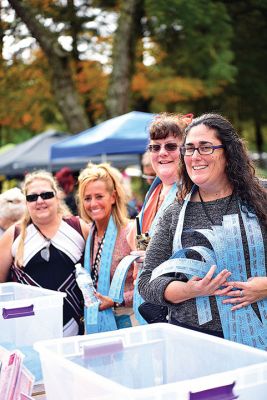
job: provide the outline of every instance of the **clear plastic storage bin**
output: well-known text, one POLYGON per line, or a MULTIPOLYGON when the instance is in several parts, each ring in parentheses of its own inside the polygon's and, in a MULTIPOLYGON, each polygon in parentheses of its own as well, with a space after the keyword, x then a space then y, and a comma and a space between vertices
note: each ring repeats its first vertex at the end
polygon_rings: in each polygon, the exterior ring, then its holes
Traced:
POLYGON ((56 338, 61 338, 63 335, 63 298, 67 295, 64 293, 17 283, 2 283, 0 286, 0 344, 4 345, 8 344, 13 347, 21 348, 21 346, 31 346, 35 341, 56 338))
POLYGON ((90 399, 115 400, 188 400, 191 392, 196 392, 231 384, 235 381, 234 393, 239 396, 238 400, 266 400, 267 386, 267 352, 208 335, 167 324, 153 324, 124 329, 118 331, 39 342, 33 346, 40 354, 44 378, 47 400, 85 400, 90 399))

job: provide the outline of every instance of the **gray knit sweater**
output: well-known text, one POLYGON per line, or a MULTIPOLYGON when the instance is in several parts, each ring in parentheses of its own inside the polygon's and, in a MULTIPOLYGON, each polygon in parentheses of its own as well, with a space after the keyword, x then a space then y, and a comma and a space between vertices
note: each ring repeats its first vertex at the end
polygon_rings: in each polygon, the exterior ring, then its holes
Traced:
MULTIPOLYGON (((166 302, 163 297, 165 289, 172 280, 182 280, 186 281, 186 277, 182 274, 174 276, 166 275, 157 278, 149 283, 152 270, 171 257, 173 241, 181 206, 176 200, 173 204, 168 207, 158 225, 146 253, 144 269, 140 276, 138 287, 141 295, 145 300, 156 304, 167 305, 171 311, 171 319, 179 323, 200 329, 222 332, 222 328, 215 298, 214 295, 210 297, 212 315, 213 319, 207 323, 199 326, 195 299, 188 300, 178 304, 174 304, 166 302)), ((203 246, 211 248, 209 242, 201 235, 196 232, 191 231, 195 229, 211 228, 211 223, 204 212, 201 202, 189 202, 186 211, 182 236, 182 247, 203 246)), ((223 216, 227 208, 229 196, 215 201, 205 202, 205 206, 209 216, 216 225, 221 224, 223 216)), ((248 247, 244 228, 238 204, 237 198, 233 197, 228 210, 227 214, 234 214, 238 213, 239 217, 247 270, 247 277, 251 276, 249 265, 249 258, 248 247)), ((265 228, 261 227, 265 248, 265 266, 267 263, 267 233, 265 228)), ((188 258, 199 259, 197 253, 191 253, 188 258)), ((257 305, 252 306, 259 316, 257 305)))

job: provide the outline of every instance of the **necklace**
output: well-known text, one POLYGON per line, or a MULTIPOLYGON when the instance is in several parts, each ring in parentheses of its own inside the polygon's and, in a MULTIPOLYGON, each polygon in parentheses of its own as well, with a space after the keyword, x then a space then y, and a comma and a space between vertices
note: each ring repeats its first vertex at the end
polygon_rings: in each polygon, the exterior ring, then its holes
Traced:
MULTIPOLYGON (((211 223, 212 225, 216 225, 209 214, 204 201, 200 193, 199 188, 198 189, 198 193, 201 201, 201 205, 206 216, 211 223)), ((234 192, 233 191, 226 205, 226 207, 223 213, 222 212, 222 216, 227 215, 227 213, 229 209, 233 196, 234 192)))
POLYGON ((46 240, 46 244, 44 248, 41 250, 40 254, 42 258, 43 259, 47 262, 49 262, 50 256, 50 251, 51 239, 47 238, 35 224, 34 225, 35 227, 44 238, 46 240))
MULTIPOLYGON (((95 288, 97 287, 99 267, 101 261, 101 257, 102 251, 104 245, 105 233, 104 234, 101 239, 98 240, 98 246, 94 261, 91 270, 91 275, 95 288)), ((91 248, 92 254, 93 254, 94 241, 92 244, 92 250, 91 248)))

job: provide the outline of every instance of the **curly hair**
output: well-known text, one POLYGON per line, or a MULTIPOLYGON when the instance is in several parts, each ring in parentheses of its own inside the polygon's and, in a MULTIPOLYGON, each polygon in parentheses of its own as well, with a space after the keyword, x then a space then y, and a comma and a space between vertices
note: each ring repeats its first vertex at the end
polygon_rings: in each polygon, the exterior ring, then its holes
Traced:
MULTIPOLYGON (((255 168, 249 156, 248 151, 242 139, 241 139, 232 125, 226 118, 218 114, 212 113, 207 113, 195 118, 185 130, 184 139, 184 144, 187 135, 192 128, 202 124, 215 131, 216 136, 224 146, 224 151, 226 162, 226 168, 225 172, 230 183, 234 189, 234 192, 240 200, 242 205, 246 206, 248 210, 253 211, 264 224, 267 228, 267 217, 266 213, 267 205, 267 191, 260 183, 259 179, 255 175, 255 168)), ((189 193, 194 183, 189 176, 187 172, 183 155, 180 159, 179 171, 183 179, 182 189, 179 196, 179 200, 182 201, 188 192, 189 193)))
POLYGON ((192 114, 183 115, 175 114, 165 112, 159 114, 154 117, 150 125, 149 130, 149 135, 151 140, 158 140, 167 138, 169 135, 173 135, 175 137, 182 137, 184 130, 188 125, 191 121, 193 116, 192 114))
POLYGON ((83 201, 86 185, 90 182, 94 182, 99 180, 104 182, 109 193, 112 194, 115 190, 115 202, 112 206, 112 214, 114 218, 117 228, 119 229, 127 224, 128 221, 127 216, 127 198, 121 180, 120 172, 116 169, 112 167, 107 163, 102 163, 98 165, 90 163, 85 169, 81 171, 78 180, 79 185, 78 188, 78 203, 81 216, 86 222, 92 222, 85 209, 83 201))

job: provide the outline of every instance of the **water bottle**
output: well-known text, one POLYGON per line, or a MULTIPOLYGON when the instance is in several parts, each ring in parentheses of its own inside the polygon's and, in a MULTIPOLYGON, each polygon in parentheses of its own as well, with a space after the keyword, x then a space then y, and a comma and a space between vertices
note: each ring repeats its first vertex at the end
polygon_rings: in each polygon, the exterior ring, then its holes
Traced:
POLYGON ((88 307, 92 305, 94 303, 99 302, 99 300, 95 295, 96 290, 95 290, 91 276, 85 268, 79 263, 75 265, 76 270, 75 273, 77 283, 83 295, 84 301, 85 306, 88 307))

